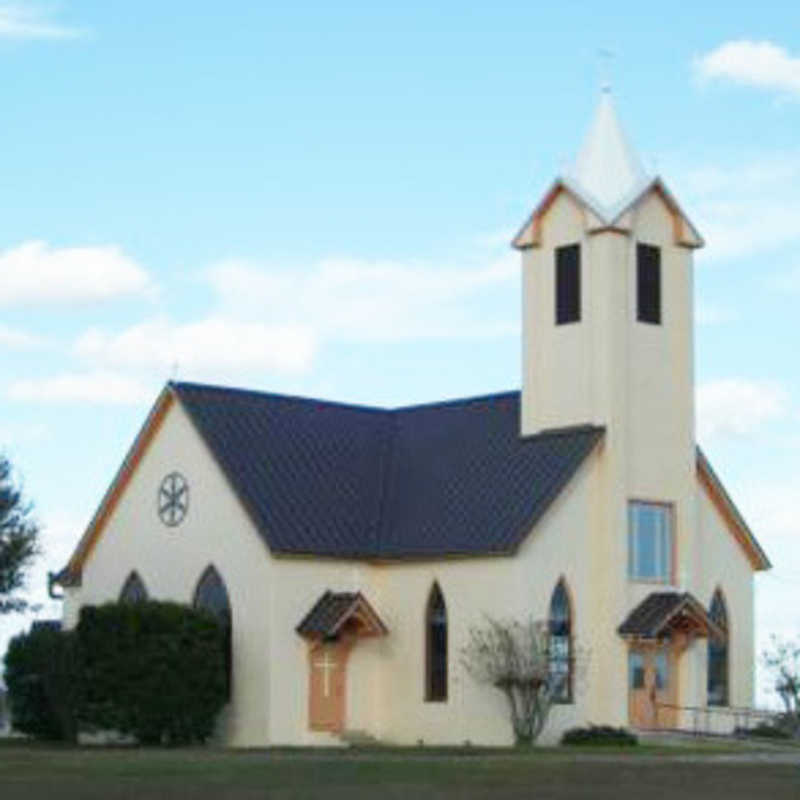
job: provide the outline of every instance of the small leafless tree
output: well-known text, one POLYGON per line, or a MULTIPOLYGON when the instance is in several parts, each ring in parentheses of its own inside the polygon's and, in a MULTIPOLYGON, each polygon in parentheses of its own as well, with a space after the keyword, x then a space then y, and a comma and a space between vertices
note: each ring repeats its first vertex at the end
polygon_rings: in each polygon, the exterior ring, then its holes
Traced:
POLYGON ((550 667, 550 640, 547 622, 530 619, 526 621, 502 621, 487 617, 485 625, 470 629, 468 644, 461 650, 462 663, 469 674, 479 682, 488 684, 503 692, 508 701, 512 726, 517 743, 521 745, 533 745, 545 725, 552 705, 568 678, 568 674, 552 674, 550 667))
POLYGON ((764 664, 773 676, 773 684, 775 690, 781 699, 785 707, 784 724, 796 736, 800 735, 800 639, 792 640, 778 637, 773 634, 771 638, 771 648, 763 653, 762 658, 764 664))

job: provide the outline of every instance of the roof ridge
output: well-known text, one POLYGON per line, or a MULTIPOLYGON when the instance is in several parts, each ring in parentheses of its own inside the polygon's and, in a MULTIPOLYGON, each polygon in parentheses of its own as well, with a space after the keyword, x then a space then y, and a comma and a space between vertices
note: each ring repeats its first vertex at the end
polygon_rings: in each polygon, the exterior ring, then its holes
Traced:
POLYGON ((441 400, 436 400, 392 406, 383 406, 348 402, 322 398, 273 392, 236 386, 229 386, 188 381, 175 381, 169 380, 167 386, 179 392, 183 390, 194 391, 205 391, 255 396, 270 399, 308 403, 318 403, 343 408, 389 414, 427 408, 457 406, 488 400, 519 396, 521 393, 519 389, 441 400))

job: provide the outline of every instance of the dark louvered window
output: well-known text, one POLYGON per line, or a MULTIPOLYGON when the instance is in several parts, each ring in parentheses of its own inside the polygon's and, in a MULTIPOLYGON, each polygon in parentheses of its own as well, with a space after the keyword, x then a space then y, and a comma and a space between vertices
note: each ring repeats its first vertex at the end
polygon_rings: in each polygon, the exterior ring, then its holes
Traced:
POLYGON ((194 608, 206 611, 216 618, 224 633, 225 661, 228 700, 231 696, 232 674, 232 619, 228 593, 221 576, 213 566, 208 566, 198 582, 195 592, 193 604, 194 608))
POLYGON ((661 324, 661 253, 660 248, 644 244, 637 244, 637 320, 644 323, 661 324))
POLYGON ((447 700, 448 673, 448 652, 447 613, 444 598, 438 583, 434 583, 429 596, 426 614, 426 682, 425 699, 430 702, 443 702, 447 700))
POLYGON ((581 315, 580 258, 580 248, 578 244, 558 247, 555 252, 556 280, 556 324, 566 324, 580 321, 581 315))

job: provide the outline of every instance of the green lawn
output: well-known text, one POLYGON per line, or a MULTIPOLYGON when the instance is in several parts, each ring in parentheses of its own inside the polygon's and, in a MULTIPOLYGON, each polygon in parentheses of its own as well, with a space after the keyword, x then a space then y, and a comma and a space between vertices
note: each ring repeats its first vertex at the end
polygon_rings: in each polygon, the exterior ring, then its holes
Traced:
POLYGON ((365 752, 275 751, 229 751, 209 749, 162 750, 130 749, 55 748, 6 744, 0 748, 0 800, 53 800, 188 799, 301 798, 402 800, 504 798, 591 798, 615 800, 669 798, 715 800, 800 798, 800 752, 771 749, 756 751, 730 746, 664 748, 642 747, 630 750, 542 750, 527 754, 512 751, 430 752, 412 749, 365 752))

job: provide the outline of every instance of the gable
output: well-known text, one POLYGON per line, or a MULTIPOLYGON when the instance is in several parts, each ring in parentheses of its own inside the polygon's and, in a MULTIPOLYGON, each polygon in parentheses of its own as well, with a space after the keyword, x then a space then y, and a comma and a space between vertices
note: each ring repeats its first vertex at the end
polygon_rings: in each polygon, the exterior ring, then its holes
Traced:
POLYGON ((660 178, 655 178, 639 189, 609 217, 602 212, 596 202, 568 179, 559 178, 552 185, 512 241, 512 247, 522 250, 541 246, 543 222, 561 197, 568 197, 584 210, 586 218, 585 228, 591 233, 611 230, 622 233, 631 232, 631 211, 653 196, 658 198, 669 215, 671 221, 673 242, 677 245, 689 248, 698 248, 704 246, 704 240, 660 178))
POLYGON ((771 569, 771 564, 767 556, 722 484, 702 450, 698 446, 696 463, 698 482, 705 495, 711 502, 716 511, 724 523, 725 527, 740 547, 754 571, 759 571, 771 569))

